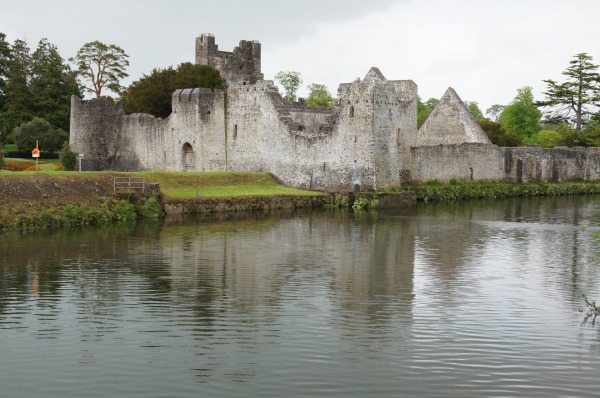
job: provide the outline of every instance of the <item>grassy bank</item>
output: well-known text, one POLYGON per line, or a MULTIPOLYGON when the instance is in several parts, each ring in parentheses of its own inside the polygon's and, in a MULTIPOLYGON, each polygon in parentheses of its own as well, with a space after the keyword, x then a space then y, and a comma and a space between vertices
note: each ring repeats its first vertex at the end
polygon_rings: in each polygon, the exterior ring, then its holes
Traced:
POLYGON ((114 176, 136 176, 145 177, 147 182, 158 183, 165 200, 183 200, 203 198, 215 200, 226 198, 230 201, 247 201, 251 198, 268 197, 282 201, 287 197, 310 197, 324 195, 320 193, 300 190, 281 185, 268 173, 239 173, 211 172, 203 173, 173 172, 149 172, 121 173, 109 172, 17 171, 13 172, 4 170, 0 174, 0 229, 32 229, 61 226, 96 224, 142 217, 155 216, 154 205, 150 202, 137 206, 128 206, 122 201, 117 201, 113 196, 113 185, 112 181, 114 176))
POLYGON ((547 196, 593 194, 600 194, 600 182, 563 182, 559 183, 547 182, 540 182, 524 184, 517 184, 493 181, 485 181, 469 183, 459 182, 442 183, 434 180, 424 184, 405 186, 402 189, 415 192, 418 201, 424 202, 437 201, 447 201, 477 199, 490 199, 514 197, 547 196))
POLYGON ((293 188, 279 184, 270 174, 254 172, 137 172, 128 174, 144 177, 150 182, 155 182, 160 184, 161 193, 169 198, 180 199, 203 197, 211 198, 222 197, 267 196, 281 195, 292 196, 315 196, 321 193, 293 188))
MULTIPOLYGON (((13 172, 24 171, 36 171, 36 164, 35 160, 14 158, 6 158, 3 166, 3 170, 0 170, 0 175, 9 173, 13 172)), ((39 171, 57 171, 62 170, 62 165, 59 159, 46 159, 44 160, 38 160, 37 169, 39 171)))
POLYGON ((18 214, 11 213, 5 210, 0 211, 0 230, 32 230, 71 226, 98 225, 114 222, 132 221, 138 218, 159 218, 162 214, 161 206, 155 198, 150 198, 146 200, 133 203, 127 200, 105 199, 100 207, 91 207, 85 204, 68 204, 62 207, 45 209, 35 214, 22 213, 18 214))

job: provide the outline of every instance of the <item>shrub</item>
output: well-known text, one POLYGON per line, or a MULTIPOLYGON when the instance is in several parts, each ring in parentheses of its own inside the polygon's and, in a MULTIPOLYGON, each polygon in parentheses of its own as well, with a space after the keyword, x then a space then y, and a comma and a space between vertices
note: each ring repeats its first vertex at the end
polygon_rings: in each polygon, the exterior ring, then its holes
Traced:
POLYGON ((77 163, 77 154, 71 150, 70 146, 69 146, 68 142, 65 142, 60 152, 60 160, 64 169, 62 170, 71 171, 75 170, 77 163))
POLYGON ((160 217, 163 213, 161 206, 157 199, 152 197, 144 201, 138 202, 137 207, 137 212, 139 216, 146 218, 156 218, 160 217))
POLYGON ((537 135, 537 142, 542 146, 546 148, 552 148, 558 146, 563 146, 563 136, 558 132, 554 130, 541 130, 537 135))

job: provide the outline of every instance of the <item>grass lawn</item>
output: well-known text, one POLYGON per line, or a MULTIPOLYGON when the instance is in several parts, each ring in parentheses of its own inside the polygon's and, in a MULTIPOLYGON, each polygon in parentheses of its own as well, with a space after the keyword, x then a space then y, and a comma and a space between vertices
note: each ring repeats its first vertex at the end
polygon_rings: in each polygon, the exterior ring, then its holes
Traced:
POLYGON ((265 195, 269 196, 277 195, 308 196, 320 193, 297 189, 278 184, 269 173, 249 172, 137 172, 132 174, 142 176, 149 182, 159 183, 161 192, 171 198, 219 197, 229 197, 265 195))
MULTIPOLYGON (((0 172, 5 171, 5 172, 26 171, 36 171, 36 164, 35 160, 28 159, 12 158, 5 158, 4 165, 4 170, 0 170, 0 172)), ((43 160, 38 160, 37 171, 57 171, 62 169, 62 165, 59 159, 47 159, 43 160)))
POLYGON ((116 175, 145 177, 147 183, 158 183, 163 194, 169 198, 180 199, 203 197, 271 196, 277 195, 298 196, 312 196, 322 194, 318 192, 301 190, 278 184, 276 180, 268 173, 254 172, 143 172, 96 172, 92 171, 76 172, 56 171, 60 162, 49 160, 39 162, 38 166, 40 173, 31 173, 31 170, 35 170, 35 162, 19 159, 8 159, 5 163, 5 170, 0 170, 0 175, 50 175, 56 177, 62 177, 109 174, 116 175), (6 164, 24 163, 23 167, 16 167, 14 171, 6 170, 6 164))
MULTIPOLYGON (((36 164, 35 160, 30 159, 12 158, 5 158, 4 165, 4 170, 0 170, 0 172, 4 171, 8 172, 21 171, 36 171, 36 164)), ((38 161, 37 171, 57 171, 62 169, 62 165, 59 159, 44 159, 38 161)))

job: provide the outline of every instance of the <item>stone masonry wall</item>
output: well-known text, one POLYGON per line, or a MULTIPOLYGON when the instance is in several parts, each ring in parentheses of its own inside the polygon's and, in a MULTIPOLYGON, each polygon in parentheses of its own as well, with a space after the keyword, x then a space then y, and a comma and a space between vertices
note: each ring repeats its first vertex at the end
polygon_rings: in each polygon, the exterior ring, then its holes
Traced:
POLYGON ((81 167, 87 170, 104 170, 113 168, 115 159, 117 155, 117 142, 119 137, 121 117, 125 114, 122 108, 101 99, 94 99, 87 101, 80 100, 75 95, 71 97, 70 139, 70 147, 76 153, 86 155, 81 167))
MULTIPOLYGON (((339 107, 328 117, 327 122, 318 132, 301 129, 290 113, 286 104, 271 81, 264 81, 255 85, 231 87, 228 91, 228 170, 253 171, 266 171, 272 173, 285 183, 293 186, 316 189, 350 189, 356 169, 355 165, 359 160, 368 159, 368 154, 372 153, 372 147, 360 146, 357 135, 350 129, 343 129, 340 124, 339 107)), ((370 135, 361 128, 363 135, 370 135)))
POLYGON ((565 181, 596 180, 600 179, 600 148, 561 148, 547 149, 539 147, 520 147, 518 148, 501 148, 501 154, 503 162, 504 179, 511 182, 524 183, 538 181, 554 181, 558 182, 565 181))
POLYGON ((429 146, 411 148, 412 161, 411 172, 411 181, 424 181, 436 179, 443 181, 448 181, 454 178, 461 179, 465 181, 490 180, 503 180, 503 159, 498 146, 478 143, 466 143, 462 144, 429 146))

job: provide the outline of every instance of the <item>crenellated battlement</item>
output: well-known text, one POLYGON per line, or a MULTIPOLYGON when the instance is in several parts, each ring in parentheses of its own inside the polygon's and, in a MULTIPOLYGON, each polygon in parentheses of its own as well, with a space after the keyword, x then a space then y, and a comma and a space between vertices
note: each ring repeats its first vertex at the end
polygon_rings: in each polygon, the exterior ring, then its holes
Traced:
POLYGON ((238 46, 234 48, 232 52, 220 51, 215 41, 214 35, 207 33, 199 36, 196 40, 196 64, 211 66, 218 70, 226 81, 228 86, 239 85, 254 84, 265 78, 261 72, 261 44, 257 41, 253 41, 241 40, 238 46))

